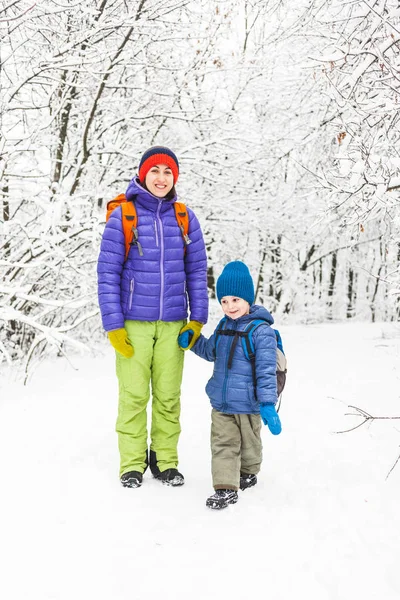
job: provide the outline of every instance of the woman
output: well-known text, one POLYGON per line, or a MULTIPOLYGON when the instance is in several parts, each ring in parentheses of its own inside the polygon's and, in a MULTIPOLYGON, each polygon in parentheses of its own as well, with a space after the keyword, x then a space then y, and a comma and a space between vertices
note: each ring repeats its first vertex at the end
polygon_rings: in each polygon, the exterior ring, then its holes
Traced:
POLYGON ((195 343, 208 316, 206 252, 200 225, 193 211, 187 208, 189 220, 188 239, 184 240, 173 206, 176 199, 175 185, 179 175, 178 157, 167 147, 155 146, 146 151, 140 161, 138 175, 130 183, 126 192, 126 200, 135 204, 137 216, 137 235, 126 259, 121 207, 116 208, 111 214, 104 231, 98 263, 98 293, 103 325, 116 352, 116 367, 119 386, 119 407, 116 427, 120 454, 120 479, 123 487, 140 487, 146 469, 149 464, 153 476, 164 484, 176 486, 184 484, 184 477, 178 470, 177 446, 180 433, 180 395, 184 354, 177 344, 178 335, 187 330, 194 332, 191 345, 195 343), (150 396, 150 381, 152 396, 152 415, 150 437, 150 453, 148 453, 147 406, 150 396), (186 324, 189 304, 191 320, 186 324))

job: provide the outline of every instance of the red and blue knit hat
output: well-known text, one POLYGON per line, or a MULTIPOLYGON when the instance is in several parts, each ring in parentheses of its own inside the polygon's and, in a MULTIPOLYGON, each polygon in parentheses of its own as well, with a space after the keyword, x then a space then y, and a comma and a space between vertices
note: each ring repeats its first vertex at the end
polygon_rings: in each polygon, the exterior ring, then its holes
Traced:
POLYGON ((153 146, 144 153, 140 161, 138 173, 140 182, 143 183, 149 170, 156 165, 161 164, 167 165, 172 170, 174 185, 175 185, 178 179, 179 173, 179 165, 178 160, 174 152, 167 147, 159 146, 153 146))

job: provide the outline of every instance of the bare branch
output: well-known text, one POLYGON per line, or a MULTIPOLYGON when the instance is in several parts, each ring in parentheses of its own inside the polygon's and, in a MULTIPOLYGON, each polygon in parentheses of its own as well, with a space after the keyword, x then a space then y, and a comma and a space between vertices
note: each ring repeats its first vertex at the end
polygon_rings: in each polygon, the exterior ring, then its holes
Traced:
POLYGON ((368 422, 372 422, 375 420, 400 420, 400 416, 373 416, 360 408, 355 406, 350 405, 348 406, 358 412, 354 413, 346 413, 346 416, 359 416, 363 418, 363 421, 354 427, 341 431, 337 431, 338 434, 352 431, 360 427, 368 422))

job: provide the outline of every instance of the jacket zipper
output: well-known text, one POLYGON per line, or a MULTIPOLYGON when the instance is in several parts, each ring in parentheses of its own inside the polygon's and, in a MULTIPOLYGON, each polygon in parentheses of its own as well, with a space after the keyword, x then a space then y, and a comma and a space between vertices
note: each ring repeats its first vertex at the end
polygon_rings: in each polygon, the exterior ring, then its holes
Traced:
POLYGON ((134 279, 131 279, 130 282, 130 289, 129 300, 128 307, 130 311, 132 307, 133 294, 134 290, 134 279))
POLYGON ((156 245, 158 248, 159 244, 158 233, 157 224, 156 220, 154 220, 154 225, 156 241, 156 245))
POLYGON ((164 274, 163 270, 164 254, 164 239, 163 232, 162 223, 160 215, 160 211, 162 204, 162 200, 160 200, 157 211, 157 220, 159 224, 160 230, 160 244, 161 248, 160 259, 160 276, 161 286, 160 301, 160 305, 159 320, 162 320, 163 308, 164 284, 164 274))
MULTIPOLYGON (((233 341, 234 338, 229 338, 228 343, 228 348, 226 353, 225 374, 223 386, 222 399, 222 411, 225 413, 228 407, 228 403, 226 401, 226 390, 228 381, 229 373, 228 364, 230 352, 233 341)), ((234 321, 232 329, 237 329, 237 325, 234 321)))

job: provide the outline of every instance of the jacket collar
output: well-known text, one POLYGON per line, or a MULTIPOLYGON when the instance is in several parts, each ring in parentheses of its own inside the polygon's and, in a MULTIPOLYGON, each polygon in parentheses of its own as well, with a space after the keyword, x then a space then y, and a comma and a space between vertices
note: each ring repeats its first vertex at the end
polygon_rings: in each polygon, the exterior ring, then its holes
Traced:
POLYGON ((149 210, 155 212, 157 211, 161 201, 161 212, 163 212, 176 201, 176 196, 171 199, 159 198, 153 195, 140 184, 138 177, 134 177, 130 182, 126 191, 126 196, 127 200, 134 200, 136 203, 149 210))
POLYGON ((234 328, 240 328, 245 327, 252 321, 257 319, 266 321, 270 325, 274 324, 274 319, 270 313, 265 307, 258 305, 252 305, 250 308, 250 314, 244 315, 238 319, 233 319, 226 315, 226 319, 230 327, 234 324, 234 328))

